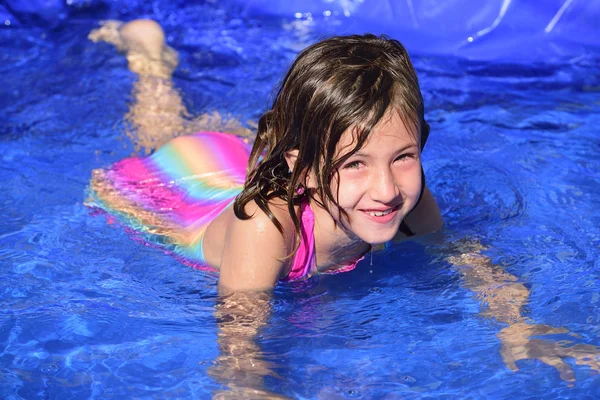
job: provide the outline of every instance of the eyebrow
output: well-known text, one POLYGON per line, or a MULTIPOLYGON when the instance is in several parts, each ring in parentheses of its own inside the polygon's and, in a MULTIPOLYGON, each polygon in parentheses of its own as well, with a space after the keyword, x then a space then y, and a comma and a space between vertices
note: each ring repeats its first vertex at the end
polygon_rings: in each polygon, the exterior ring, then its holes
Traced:
MULTIPOLYGON (((399 149, 392 153, 400 153, 408 149, 413 147, 417 147, 417 146, 416 142, 415 144, 409 144, 399 149)), ((359 150, 360 151, 358 151, 352 155, 352 157, 356 156, 363 157, 370 157, 370 155, 359 150)))

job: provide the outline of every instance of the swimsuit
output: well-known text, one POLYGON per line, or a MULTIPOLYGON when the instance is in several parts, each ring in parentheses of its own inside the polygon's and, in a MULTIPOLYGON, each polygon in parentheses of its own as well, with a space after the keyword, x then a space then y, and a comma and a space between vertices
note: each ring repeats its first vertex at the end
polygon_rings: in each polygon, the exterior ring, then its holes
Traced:
POLYGON ((232 203, 243 187, 250 147, 236 136, 220 133, 199 133, 172 140, 150 156, 145 158, 133 157, 117 162, 108 168, 93 171, 87 204, 108 213, 148 243, 163 248, 188 264, 204 269, 206 265, 202 248, 202 240, 209 224, 232 203))
MULTIPOLYGON (((133 157, 120 161, 105 169, 94 170, 86 205, 103 212, 123 225, 146 243, 161 248, 188 265, 205 270, 215 270, 206 264, 203 248, 203 238, 209 224, 222 212, 233 203, 237 195, 242 191, 251 147, 241 139, 233 135, 213 132, 202 132, 192 135, 175 138, 147 158, 133 157)), ((281 281, 293 281, 308 277, 316 271, 314 244, 314 214, 306 201, 300 206, 301 241, 290 271, 281 281)), ((344 272, 354 268, 358 260, 348 266, 328 273, 344 272)))
MULTIPOLYGON (((300 210, 301 214, 300 218, 301 224, 301 238, 300 245, 295 255, 294 261, 291 269, 286 277, 281 279, 283 281, 291 281, 298 280, 311 275, 316 271, 316 257, 314 245, 314 215, 307 200, 301 204, 300 210)), ((356 266, 364 257, 364 255, 352 263, 346 266, 332 270, 325 271, 324 274, 335 274, 348 271, 353 270, 356 266)))

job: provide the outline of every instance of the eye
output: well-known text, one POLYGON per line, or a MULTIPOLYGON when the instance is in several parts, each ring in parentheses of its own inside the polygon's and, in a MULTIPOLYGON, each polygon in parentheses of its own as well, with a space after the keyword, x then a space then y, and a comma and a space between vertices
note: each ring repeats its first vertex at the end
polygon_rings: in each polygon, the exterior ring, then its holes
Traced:
POLYGON ((409 159, 414 159, 415 157, 416 156, 412 153, 406 153, 402 154, 395 159, 395 161, 405 161, 409 159))
POLYGON ((353 161, 348 163, 343 166, 344 169, 357 169, 361 166, 361 162, 357 161, 353 161))

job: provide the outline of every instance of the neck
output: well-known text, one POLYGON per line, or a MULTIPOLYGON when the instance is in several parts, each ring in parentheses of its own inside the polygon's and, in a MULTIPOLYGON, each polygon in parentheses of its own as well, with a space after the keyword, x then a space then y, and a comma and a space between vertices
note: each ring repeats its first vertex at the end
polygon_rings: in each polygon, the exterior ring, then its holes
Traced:
POLYGON ((336 223, 328 211, 323 208, 314 201, 311 201, 310 205, 314 215, 315 223, 314 231, 316 260, 318 269, 325 270, 338 267, 345 266, 354 262, 368 251, 372 247, 367 243, 336 223))

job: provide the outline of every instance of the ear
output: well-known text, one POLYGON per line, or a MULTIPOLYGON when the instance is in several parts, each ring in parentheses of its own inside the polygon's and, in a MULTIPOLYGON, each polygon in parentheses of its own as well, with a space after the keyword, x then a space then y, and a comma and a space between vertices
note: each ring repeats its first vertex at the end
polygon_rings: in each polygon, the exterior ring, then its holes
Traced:
POLYGON ((286 151, 284 155, 287 164, 290 171, 293 171, 295 166, 298 155, 298 149, 291 149, 293 150, 286 151))
MULTIPOLYGON (((299 153, 298 149, 293 149, 286 152, 284 156, 289 169, 293 172, 299 153)), ((312 168, 306 176, 305 181, 303 183, 304 187, 308 189, 317 187, 316 182, 316 176, 312 168)))
POLYGON ((305 188, 310 189, 314 189, 318 188, 316 175, 313 168, 311 168, 305 179, 305 185, 304 183, 305 188))

